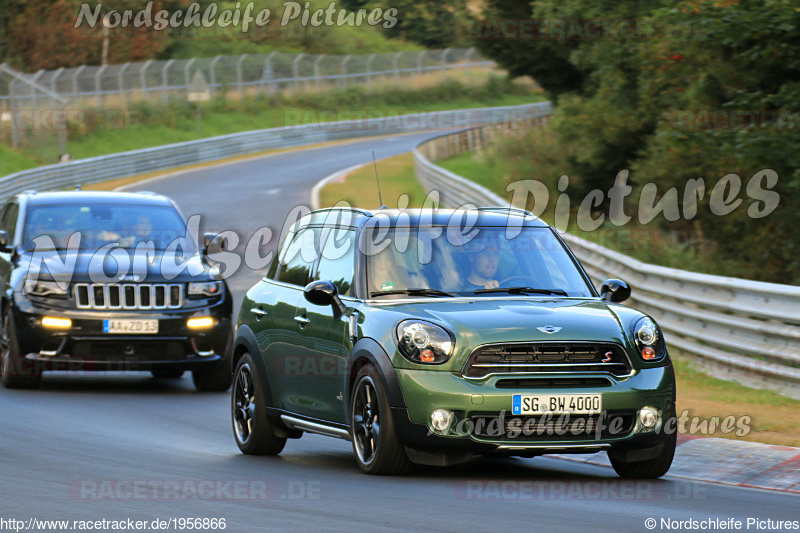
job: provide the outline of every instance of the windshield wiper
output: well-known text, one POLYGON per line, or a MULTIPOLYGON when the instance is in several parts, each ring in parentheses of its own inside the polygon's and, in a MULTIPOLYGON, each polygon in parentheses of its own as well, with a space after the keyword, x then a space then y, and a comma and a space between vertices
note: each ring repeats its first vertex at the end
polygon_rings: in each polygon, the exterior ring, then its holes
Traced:
POLYGON ((370 293, 371 298, 372 297, 383 295, 392 295, 405 294, 415 296, 440 296, 455 297, 455 294, 434 289, 424 288, 411 288, 409 289, 399 290, 377 291, 370 293))
POLYGON ((478 289, 474 291, 476 294, 506 292, 512 294, 525 294, 530 293, 534 294, 555 295, 568 296, 567 292, 561 289, 544 289, 528 287, 496 287, 498 288, 482 289, 478 289))

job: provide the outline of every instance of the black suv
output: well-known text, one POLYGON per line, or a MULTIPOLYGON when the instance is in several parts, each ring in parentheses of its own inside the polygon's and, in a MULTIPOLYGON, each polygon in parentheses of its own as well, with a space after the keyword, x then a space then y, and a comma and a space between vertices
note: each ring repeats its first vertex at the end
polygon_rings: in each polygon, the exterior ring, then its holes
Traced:
POLYGON ((201 246, 173 201, 155 193, 70 192, 22 193, 7 202, 0 215, 0 283, 2 287, 2 334, 0 338, 0 368, 2 384, 10 388, 37 387, 43 369, 76 372, 100 370, 150 370, 155 377, 179 378, 185 370, 192 370, 194 383, 199 390, 225 390, 230 386, 231 374, 229 352, 232 333, 232 299, 226 283, 207 258, 208 246, 217 244, 210 234, 204 236, 201 246))

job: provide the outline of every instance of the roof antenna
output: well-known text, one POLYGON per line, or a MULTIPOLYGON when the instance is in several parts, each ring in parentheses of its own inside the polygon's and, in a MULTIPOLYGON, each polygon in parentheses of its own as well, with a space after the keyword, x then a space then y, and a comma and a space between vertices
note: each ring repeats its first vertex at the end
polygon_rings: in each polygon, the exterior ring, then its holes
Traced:
POLYGON ((377 167, 374 150, 372 150, 372 156, 374 169, 375 173, 378 192, 379 198, 380 208, 378 209, 383 209, 388 208, 383 204, 382 200, 379 180, 378 175, 377 167))

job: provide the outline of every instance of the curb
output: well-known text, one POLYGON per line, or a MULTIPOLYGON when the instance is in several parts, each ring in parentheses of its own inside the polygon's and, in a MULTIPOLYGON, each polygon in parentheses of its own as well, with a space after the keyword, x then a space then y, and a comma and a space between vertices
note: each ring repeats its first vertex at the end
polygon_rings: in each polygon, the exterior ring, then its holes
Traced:
MULTIPOLYGON (((691 480, 724 484, 743 487, 771 490, 800 494, 800 448, 712 437, 698 437, 686 435, 679 435, 678 444, 673 462, 667 476, 691 480)), ((553 454, 549 456, 572 461, 601 466, 612 467, 604 452, 583 456, 553 454)))

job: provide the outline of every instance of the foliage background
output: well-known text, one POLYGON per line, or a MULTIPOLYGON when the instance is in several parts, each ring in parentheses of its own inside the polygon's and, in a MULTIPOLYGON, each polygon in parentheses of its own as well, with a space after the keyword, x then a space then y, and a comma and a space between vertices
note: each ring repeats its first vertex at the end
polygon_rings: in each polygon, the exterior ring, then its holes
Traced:
POLYGON ((800 284, 800 261, 797 232, 800 222, 800 5, 790 0, 603 1, 573 0, 487 0, 481 15, 485 35, 491 35, 492 24, 509 19, 560 20, 564 21, 620 19, 653 29, 645 38, 552 38, 551 34, 527 39, 477 38, 478 48, 517 75, 531 75, 558 105, 548 132, 504 147, 506 158, 519 160, 512 179, 538 179, 553 186, 560 175, 570 175, 570 191, 578 200, 594 189, 608 190, 620 169, 630 169, 630 181, 636 188, 629 200, 633 207, 644 183, 656 183, 660 194, 675 186, 681 199, 688 179, 704 178, 706 194, 694 219, 671 222, 658 218, 659 229, 683 235, 681 245, 695 255, 705 255, 718 264, 733 262, 740 277, 791 284, 800 284), (769 216, 754 220, 746 214, 751 201, 742 190, 739 195, 745 203, 731 215, 717 217, 708 210, 708 196, 715 183, 727 174, 738 174, 745 184, 757 171, 767 168, 775 170, 780 178, 774 190, 780 194, 780 206, 769 216), (701 119, 716 111, 782 111, 787 122, 755 121, 736 127, 701 119), (689 124, 676 122, 679 116, 700 117, 689 124))

